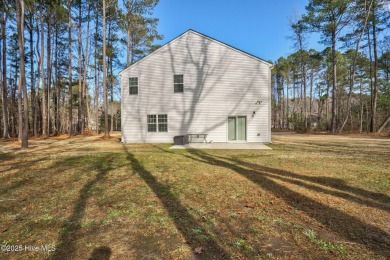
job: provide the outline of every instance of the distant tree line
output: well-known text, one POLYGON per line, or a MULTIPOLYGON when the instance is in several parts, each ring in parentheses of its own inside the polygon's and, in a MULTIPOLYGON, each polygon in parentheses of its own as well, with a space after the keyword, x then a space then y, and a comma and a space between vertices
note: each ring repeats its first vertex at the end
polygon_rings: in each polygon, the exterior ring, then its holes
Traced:
POLYGON ((0 130, 2 138, 18 137, 24 147, 28 147, 28 136, 45 136, 65 134, 71 135, 84 133, 85 129, 96 131, 103 130, 106 136, 120 125, 120 115, 118 101, 115 97, 119 84, 115 71, 122 69, 159 47, 152 44, 155 40, 163 38, 157 31, 158 19, 152 16, 158 0, 2 0, 0 4, 0 74, 1 96, 0 130), (122 59, 126 54, 126 59, 122 59))
POLYGON ((335 133, 344 131, 363 132, 382 132, 390 123, 390 37, 389 33, 390 21, 390 2, 383 0, 310 0, 306 7, 306 11, 301 17, 289 19, 292 33, 290 38, 296 51, 287 57, 280 57, 275 63, 272 80, 272 99, 273 103, 272 124, 274 128, 308 131, 314 128, 325 130, 335 133), (317 50, 307 47, 307 40, 310 33, 320 33, 321 41, 327 47, 323 50, 317 50))

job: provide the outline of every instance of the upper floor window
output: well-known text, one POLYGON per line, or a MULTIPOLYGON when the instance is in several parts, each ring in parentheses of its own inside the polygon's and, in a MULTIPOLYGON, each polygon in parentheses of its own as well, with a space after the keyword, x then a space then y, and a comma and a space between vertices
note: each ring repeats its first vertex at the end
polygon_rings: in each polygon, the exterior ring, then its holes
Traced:
POLYGON ((137 95, 138 93, 138 78, 136 77, 131 77, 133 78, 129 78, 129 94, 132 95, 137 95))
POLYGON ((174 75, 174 93, 178 93, 183 92, 184 88, 184 82, 183 75, 174 75))

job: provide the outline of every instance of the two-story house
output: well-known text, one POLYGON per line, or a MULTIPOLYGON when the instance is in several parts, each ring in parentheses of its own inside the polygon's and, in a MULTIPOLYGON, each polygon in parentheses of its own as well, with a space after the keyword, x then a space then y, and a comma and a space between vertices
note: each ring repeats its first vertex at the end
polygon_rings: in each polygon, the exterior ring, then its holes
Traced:
POLYGON ((188 30, 149 55, 131 65, 120 73, 121 79, 121 113, 122 141, 126 143, 172 143, 175 136, 200 133, 207 134, 207 140, 215 142, 271 142, 271 74, 272 64, 257 57, 207 36, 192 30, 188 30))

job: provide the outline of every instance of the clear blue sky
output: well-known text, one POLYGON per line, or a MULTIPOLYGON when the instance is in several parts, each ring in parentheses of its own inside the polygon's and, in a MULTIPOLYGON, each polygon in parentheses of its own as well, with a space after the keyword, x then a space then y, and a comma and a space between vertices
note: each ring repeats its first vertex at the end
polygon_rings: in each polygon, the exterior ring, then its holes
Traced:
MULTIPOLYGON (((308 0, 243 0, 239 1, 225 0, 160 0, 159 4, 157 5, 153 16, 160 19, 158 29, 160 33, 164 35, 164 39, 158 43, 163 44, 171 40, 189 29, 195 30, 228 44, 243 50, 266 60, 276 61, 281 56, 285 56, 293 52, 292 48, 292 42, 286 38, 291 34, 288 17, 292 16, 296 13, 303 14, 308 0)), ((321 50, 324 48, 317 43, 318 37, 312 37, 308 45, 321 50)))

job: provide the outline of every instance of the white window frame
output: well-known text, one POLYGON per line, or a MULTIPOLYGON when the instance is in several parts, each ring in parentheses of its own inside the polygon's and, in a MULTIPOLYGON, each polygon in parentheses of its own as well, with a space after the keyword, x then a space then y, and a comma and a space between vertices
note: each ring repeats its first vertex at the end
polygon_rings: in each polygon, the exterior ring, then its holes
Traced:
POLYGON ((173 78, 174 86, 174 93, 183 93, 184 91, 184 75, 182 74, 175 74, 173 78), (177 81, 176 78, 177 76, 181 76, 181 82, 175 82, 177 81), (176 90, 178 88, 182 91, 176 91, 176 90))
POLYGON ((155 114, 151 114, 153 115, 147 115, 147 131, 150 132, 157 132, 158 128, 157 130, 157 115, 155 114), (151 131, 149 127, 149 126, 153 126, 154 124, 154 131, 151 131), (149 120, 152 119, 152 121, 149 120))
POLYGON ((129 95, 138 95, 139 89, 139 84, 138 77, 130 77, 129 80, 129 95), (132 79, 136 79, 136 85, 132 85, 132 79), (134 88, 136 88, 136 93, 131 93, 131 89, 134 88))
POLYGON ((168 115, 166 114, 158 114, 157 117, 157 128, 158 132, 168 132, 168 115), (160 126, 163 126, 167 127, 165 129, 167 130, 160 130, 160 126), (162 122, 160 122, 160 117, 161 115, 161 120, 165 120, 162 122), (166 118, 163 118, 164 117, 166 118))
POLYGON ((147 131, 152 133, 155 132, 168 132, 168 114, 148 114, 147 117, 147 131), (155 131, 150 131, 149 128, 150 125, 154 125, 155 127, 155 131), (166 130, 161 130, 163 126, 165 126, 166 124, 166 130), (164 122, 160 122, 160 120, 164 120, 164 122), (166 118, 163 118, 164 117, 166 118), (153 120, 150 120, 151 119, 153 120))

